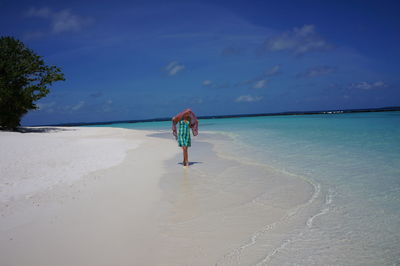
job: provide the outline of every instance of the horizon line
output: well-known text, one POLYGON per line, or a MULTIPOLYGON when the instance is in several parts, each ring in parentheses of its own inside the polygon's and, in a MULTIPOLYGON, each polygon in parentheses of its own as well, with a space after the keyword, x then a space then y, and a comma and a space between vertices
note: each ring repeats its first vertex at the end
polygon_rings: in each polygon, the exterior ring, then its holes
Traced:
MULTIPOLYGON (((277 116, 300 115, 307 115, 330 114, 355 113, 366 112, 379 112, 396 111, 400 111, 400 106, 389 106, 385 107, 371 108, 347 109, 332 109, 326 110, 304 111, 290 111, 270 113, 264 113, 242 114, 216 115, 202 116, 198 116, 198 119, 216 119, 231 118, 246 117, 269 116, 277 116)), ((28 127, 57 126, 74 126, 97 125, 105 125, 121 123, 131 123, 154 122, 158 122, 167 121, 171 120, 171 117, 165 117, 161 118, 142 119, 132 120, 118 120, 110 121, 88 122, 74 122, 68 123, 48 124, 29 126, 28 127)))

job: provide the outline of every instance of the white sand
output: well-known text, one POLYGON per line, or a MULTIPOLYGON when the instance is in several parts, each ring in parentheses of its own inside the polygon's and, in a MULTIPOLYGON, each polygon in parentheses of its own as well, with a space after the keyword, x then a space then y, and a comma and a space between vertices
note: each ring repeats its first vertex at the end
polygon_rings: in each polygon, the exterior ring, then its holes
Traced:
POLYGON ((40 133, 20 133, 0 132, 0 266, 56 266, 196 265, 254 265, 277 252, 288 237, 308 229, 306 224, 311 208, 320 204, 316 199, 319 195, 311 185, 300 178, 262 165, 242 162, 241 158, 223 158, 213 151, 206 134, 194 138, 189 158, 194 164, 185 169, 178 163, 181 159, 181 151, 169 133, 156 134, 161 138, 152 137, 153 132, 111 128, 65 128, 63 130, 40 133))
POLYGON ((0 175, 0 202, 7 202, 25 196, 30 196, 41 190, 49 188, 60 183, 68 184, 93 171, 108 168, 122 162, 128 150, 136 148, 143 142, 143 138, 126 138, 128 134, 127 130, 104 128, 60 128, 59 131, 55 130, 51 133, 22 133, 0 132, 0 160, 1 164, 0 175))
POLYGON ((108 128, 66 128, 65 131, 42 133, 20 133, 0 132, 0 183, 1 187, 0 196, 0 265, 125 265, 129 262, 149 261, 148 252, 151 244, 146 245, 146 241, 155 237, 157 203, 160 199, 159 178, 164 173, 163 162, 179 153, 174 140, 145 137, 150 132, 108 128), (133 256, 126 256, 134 251, 133 256))

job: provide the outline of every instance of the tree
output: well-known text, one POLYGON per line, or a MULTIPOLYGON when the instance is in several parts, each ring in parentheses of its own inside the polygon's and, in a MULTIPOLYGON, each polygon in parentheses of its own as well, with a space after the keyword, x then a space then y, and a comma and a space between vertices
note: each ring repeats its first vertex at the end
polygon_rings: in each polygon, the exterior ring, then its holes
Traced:
POLYGON ((58 67, 54 66, 47 66, 39 55, 35 54, 32 50, 28 48, 20 41, 12 37, 0 37, 0 128, 11 130, 16 130, 20 123, 21 117, 30 110, 37 109, 36 101, 46 96, 49 92, 49 87, 54 82, 64 80, 64 75, 58 67))

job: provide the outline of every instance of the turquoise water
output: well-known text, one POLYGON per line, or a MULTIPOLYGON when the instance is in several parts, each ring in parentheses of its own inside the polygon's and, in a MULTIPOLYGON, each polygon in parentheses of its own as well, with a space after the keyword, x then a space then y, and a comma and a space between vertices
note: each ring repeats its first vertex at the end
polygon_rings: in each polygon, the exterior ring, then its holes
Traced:
MULTIPOLYGON (((200 121, 200 135, 203 130, 222 132, 233 137, 234 143, 219 147, 223 152, 268 165, 313 180, 321 189, 321 197, 325 197, 325 203, 307 221, 306 230, 302 230, 300 234, 291 234, 281 247, 277 248, 272 265, 391 265, 400 263, 400 112, 383 112, 381 113, 364 113, 317 115, 209 119, 200 121)), ((170 130, 170 122, 155 122, 106 125, 117 127, 154 130, 170 130)))
POLYGON ((227 130, 234 133, 238 145, 224 147, 233 154, 243 154, 249 158, 301 176, 305 176, 320 185, 322 193, 327 203, 309 221, 314 224, 309 230, 289 239, 292 243, 283 249, 291 255, 275 258, 274 265, 294 264, 307 265, 313 264, 322 265, 391 265, 400 263, 400 112, 389 112, 387 113, 363 113, 351 114, 246 118, 222 122, 212 126, 222 131, 227 130))

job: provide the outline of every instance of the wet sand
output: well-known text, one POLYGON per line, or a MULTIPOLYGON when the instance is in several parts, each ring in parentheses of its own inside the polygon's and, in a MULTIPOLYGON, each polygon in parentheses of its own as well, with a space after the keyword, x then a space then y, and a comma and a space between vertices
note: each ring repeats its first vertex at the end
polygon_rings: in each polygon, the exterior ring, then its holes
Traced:
POLYGON ((161 221, 163 247, 159 256, 164 258, 165 265, 252 265, 269 261, 268 255, 272 254, 290 234, 298 234, 305 226, 308 219, 316 206, 320 204, 318 187, 300 177, 279 171, 266 166, 219 154, 215 149, 218 143, 232 141, 224 136, 209 133, 197 138, 190 153, 192 164, 189 168, 171 167, 179 161, 180 156, 167 161, 167 174, 163 175, 160 182, 164 215, 161 221))

